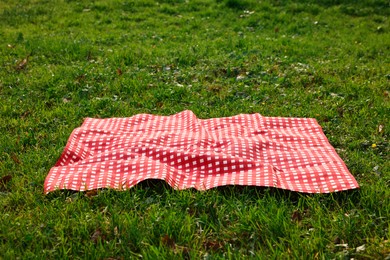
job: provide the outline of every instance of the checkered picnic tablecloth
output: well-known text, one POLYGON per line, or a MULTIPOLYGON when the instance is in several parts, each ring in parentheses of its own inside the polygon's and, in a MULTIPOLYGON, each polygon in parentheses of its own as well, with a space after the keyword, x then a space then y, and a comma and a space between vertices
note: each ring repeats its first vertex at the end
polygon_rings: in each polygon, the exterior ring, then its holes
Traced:
POLYGON ((188 110, 171 116, 158 116, 147 114, 141 114, 126 118, 117 118, 99 119, 87 118, 81 126, 73 131, 59 160, 50 171, 45 181, 44 188, 45 194, 57 189, 88 190, 103 188, 127 189, 146 179, 160 179, 177 189, 193 188, 203 190, 224 185, 249 185, 275 187, 295 191, 313 193, 326 193, 358 188, 358 184, 334 149, 330 144, 315 119, 303 118, 264 117, 258 114, 242 114, 231 117, 204 119, 198 119, 195 114, 188 110))

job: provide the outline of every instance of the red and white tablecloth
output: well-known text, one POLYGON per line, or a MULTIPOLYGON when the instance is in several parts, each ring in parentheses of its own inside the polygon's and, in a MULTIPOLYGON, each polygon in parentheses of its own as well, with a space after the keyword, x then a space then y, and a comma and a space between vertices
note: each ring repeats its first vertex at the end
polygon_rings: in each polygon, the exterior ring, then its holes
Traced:
POLYGON ((225 185, 246 185, 265 186, 310 193, 326 193, 358 188, 358 184, 334 149, 330 144, 315 119, 305 118, 264 117, 259 114, 242 114, 231 117, 204 119, 198 119, 194 113, 189 110, 170 116, 158 116, 147 114, 141 114, 126 118, 117 118, 99 119, 87 118, 81 126, 73 131, 59 160, 50 171, 45 181, 44 188, 45 193, 60 189, 66 189, 83 191, 102 188, 127 189, 146 179, 160 179, 177 189, 193 188, 203 190, 225 185))

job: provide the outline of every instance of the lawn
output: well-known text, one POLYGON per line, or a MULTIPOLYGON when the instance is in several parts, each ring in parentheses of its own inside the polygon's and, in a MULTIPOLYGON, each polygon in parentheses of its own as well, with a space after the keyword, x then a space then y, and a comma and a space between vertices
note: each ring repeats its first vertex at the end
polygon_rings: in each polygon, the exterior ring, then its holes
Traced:
POLYGON ((233 259, 248 258, 273 259, 390 259, 390 182, 389 133, 390 51, 389 2, 384 0, 280 0, 276 1, 228 0, 136 0, 130 1, 112 0, 79 1, 73 0, 1 0, 0 8, 0 259, 30 258, 43 259, 124 259, 135 258, 158 259, 233 259), (44 196, 43 185, 46 176, 59 157, 73 129, 81 125, 84 118, 128 117, 140 113, 170 115, 187 109, 191 110, 200 118, 222 117, 254 112, 269 116, 316 118, 327 137, 360 185, 360 189, 341 193, 311 195, 258 187, 222 187, 206 191, 175 190, 161 181, 146 181, 127 191, 105 190, 85 193, 57 191, 44 196))

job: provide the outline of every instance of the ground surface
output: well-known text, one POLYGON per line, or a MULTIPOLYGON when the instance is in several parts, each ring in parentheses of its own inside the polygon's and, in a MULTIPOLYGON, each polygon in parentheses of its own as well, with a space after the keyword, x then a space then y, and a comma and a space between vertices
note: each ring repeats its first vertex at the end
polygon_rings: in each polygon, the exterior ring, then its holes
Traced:
POLYGON ((328 0, 283 1, 196 0, 192 1, 120 1, 116 0, 76 1, 68 0, 44 1, 28 0, 20 1, 2 0, 0 7, 0 258, 91 258, 100 259, 117 258, 241 258, 358 259, 380 259, 390 256, 389 228, 390 202, 389 144, 389 29, 389 3, 383 0, 347 1, 328 0), (218 117, 257 112, 265 116, 312 117, 317 119, 328 138, 361 186, 360 190, 345 193, 325 195, 307 195, 250 187, 228 187, 199 192, 191 190, 175 191, 161 182, 146 182, 126 192, 108 191, 85 193, 57 192, 44 196, 43 180, 60 155, 72 130, 81 124, 85 117, 125 117, 140 113, 168 115, 190 108, 200 118, 218 117))

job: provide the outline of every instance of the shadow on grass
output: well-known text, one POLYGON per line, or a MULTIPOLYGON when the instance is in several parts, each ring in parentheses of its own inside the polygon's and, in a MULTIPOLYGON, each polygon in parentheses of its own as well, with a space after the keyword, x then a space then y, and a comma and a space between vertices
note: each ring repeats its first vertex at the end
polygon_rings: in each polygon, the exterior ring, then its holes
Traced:
POLYGON ((390 14, 390 10, 388 1, 382 0, 377 1, 375 0, 365 0, 361 1, 349 0, 304 0, 302 1, 294 0, 292 1, 298 4, 314 4, 319 5, 323 7, 328 8, 336 6, 339 6, 341 12, 347 15, 359 17, 373 15, 373 14, 388 15, 390 14))
MULTIPOLYGON (((340 192, 316 194, 298 192, 270 187, 231 185, 221 186, 204 191, 199 191, 193 188, 183 190, 186 192, 198 196, 202 196, 202 194, 206 197, 211 194, 221 197, 225 200, 234 199, 238 199, 250 202, 254 202, 265 197, 270 197, 278 201, 287 201, 293 204, 298 204, 299 199, 318 199, 326 207, 332 207, 335 203, 339 205, 354 204, 359 202, 361 198, 360 189, 350 190, 340 192)), ((102 189, 87 191, 59 190, 52 192, 47 195, 48 200, 81 197, 96 197, 102 194, 106 194, 110 198, 117 197, 126 196, 126 193, 136 193, 145 198, 152 196, 157 196, 163 201, 174 195, 184 191, 182 190, 176 190, 163 180, 155 179, 148 179, 139 183, 135 186, 127 190, 102 189)))
POLYGON ((275 2, 276 3, 280 5, 287 4, 293 2, 293 3, 310 4, 316 4, 321 5, 325 7, 329 7, 339 5, 346 5, 358 7, 375 7, 388 8, 389 4, 387 0, 363 0, 359 1, 353 0, 280 0, 275 2))

